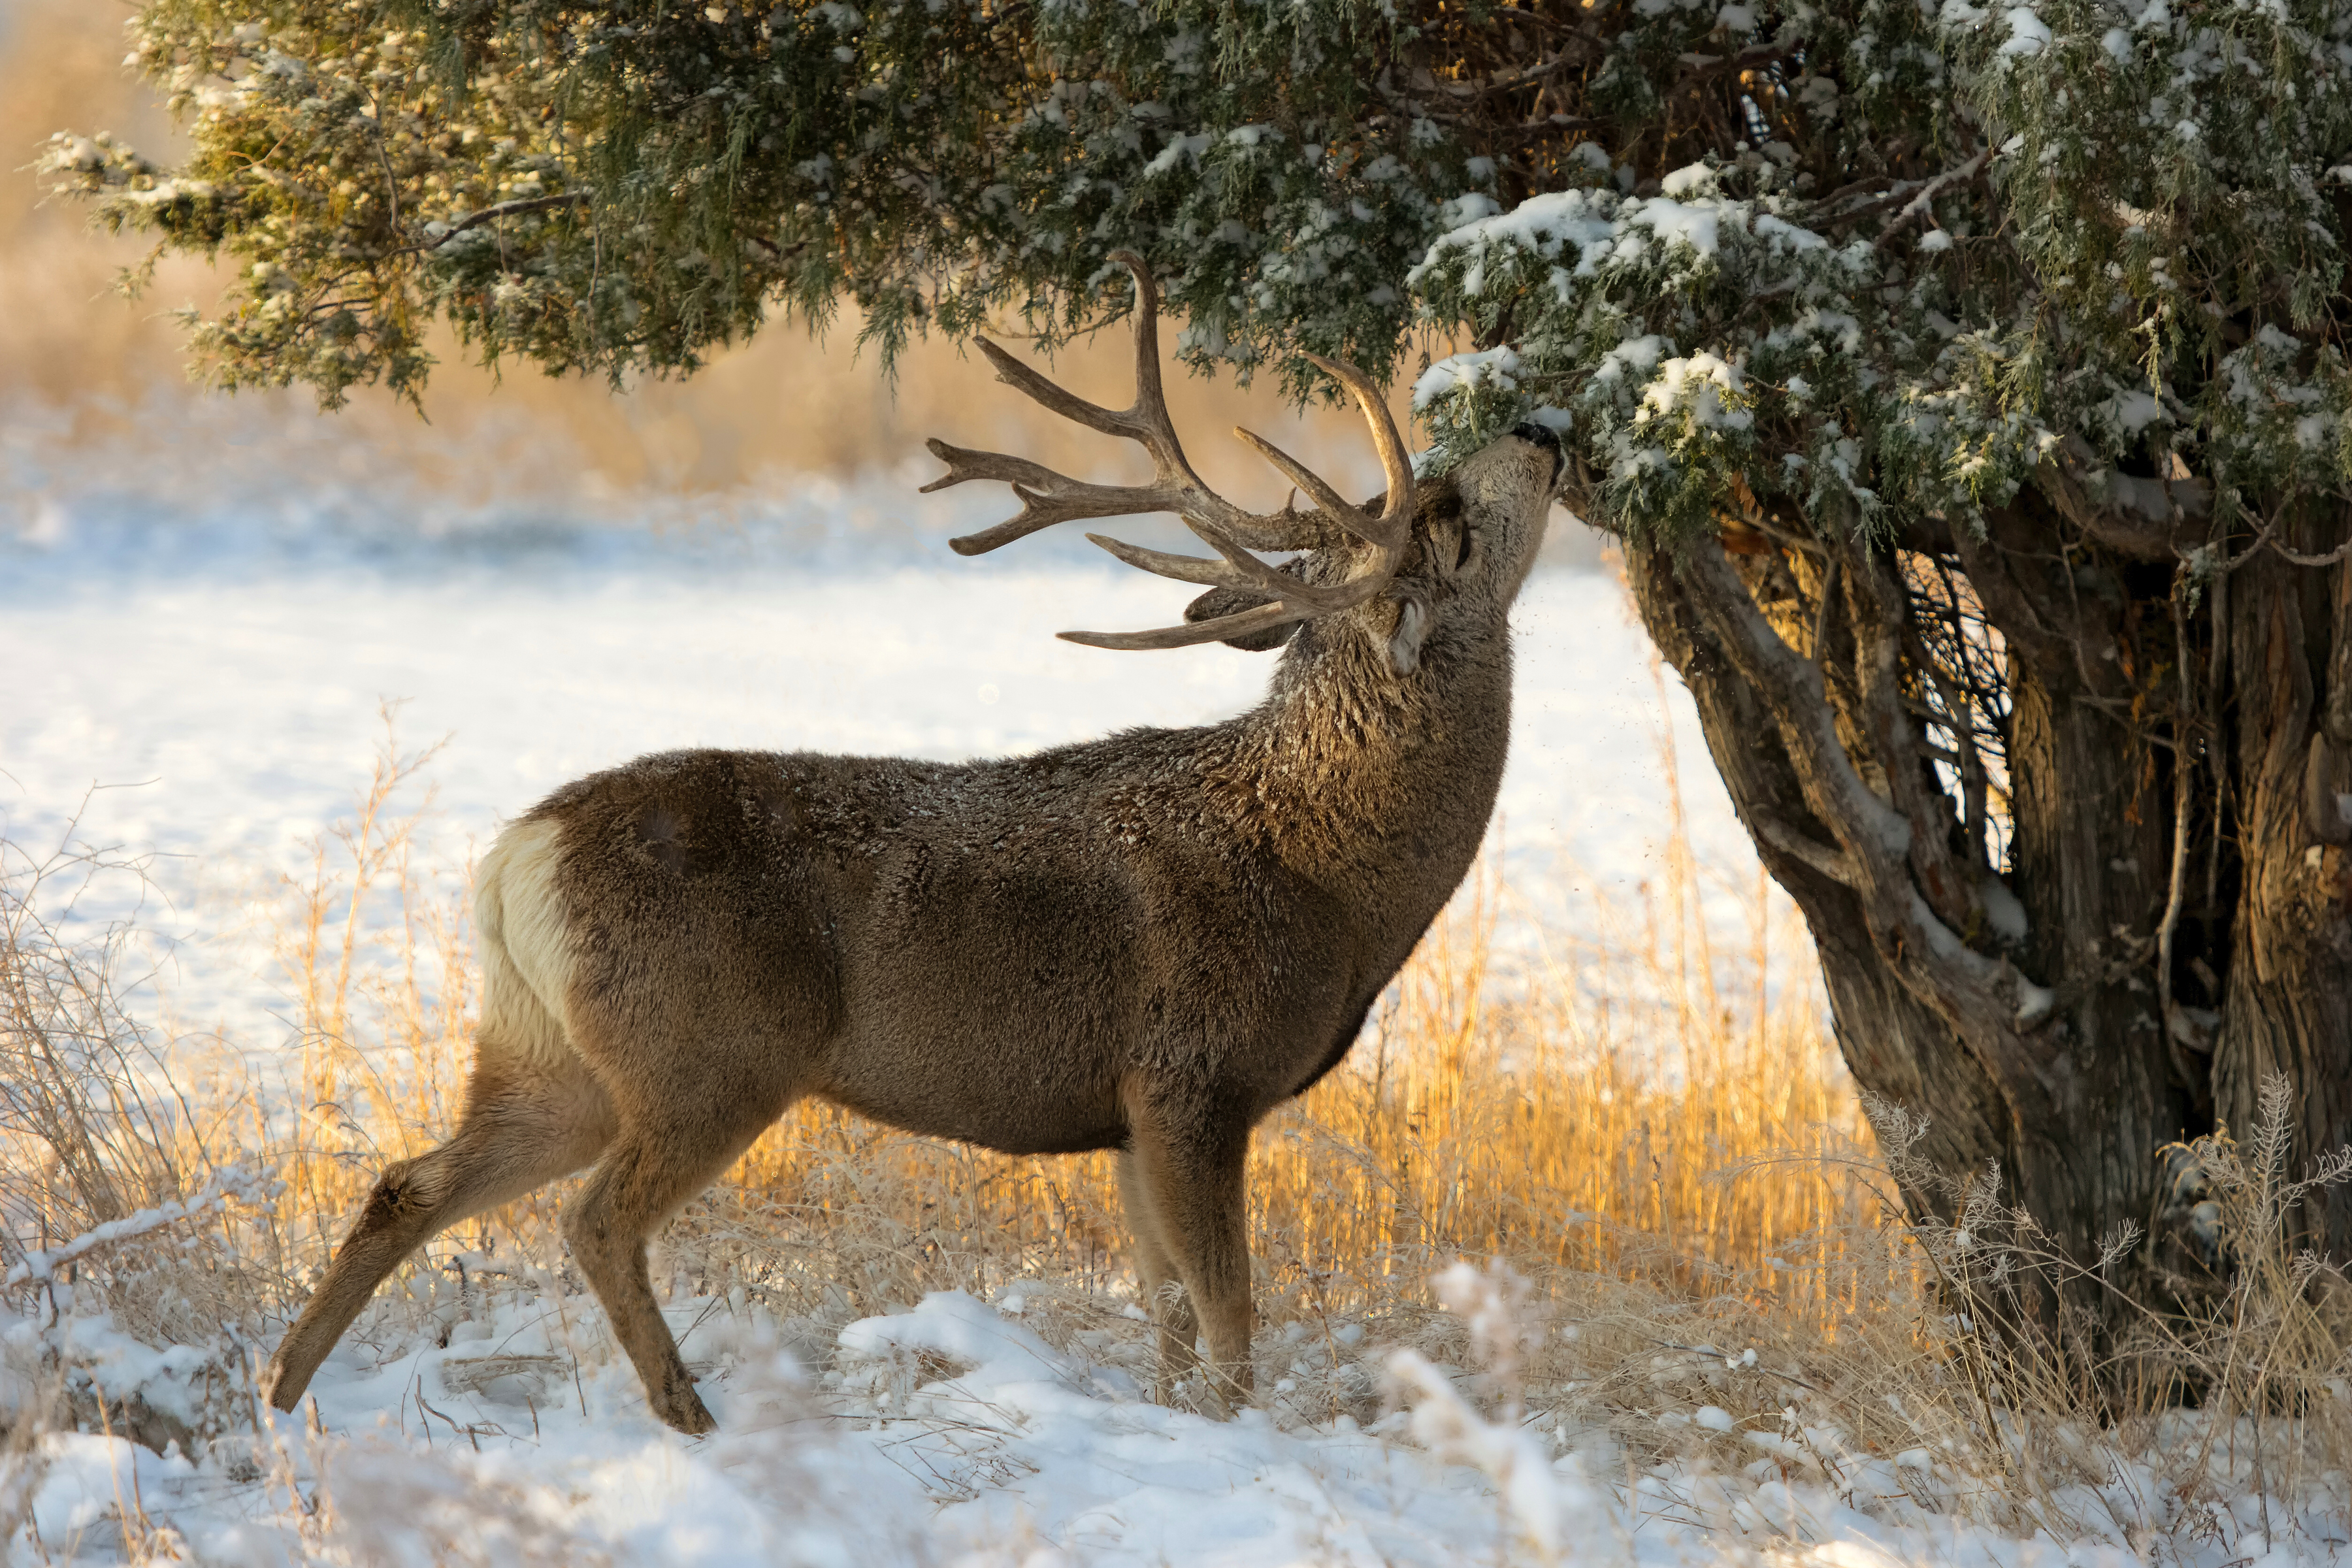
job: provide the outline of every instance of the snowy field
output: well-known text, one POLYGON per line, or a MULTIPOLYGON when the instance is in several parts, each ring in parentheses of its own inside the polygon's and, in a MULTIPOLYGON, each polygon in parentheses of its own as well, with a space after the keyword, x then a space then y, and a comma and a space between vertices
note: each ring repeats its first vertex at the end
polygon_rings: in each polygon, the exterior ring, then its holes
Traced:
MULTIPOLYGON (((1776 1563, 1840 1568, 2156 1562, 2235 1568, 2325 1556, 2333 1518, 2224 1498, 2192 1550, 2179 1549, 2183 1501, 2142 1466, 2039 1499, 2040 1518, 2091 1522, 2030 1540, 1958 1522, 1965 1483, 1932 1454, 1860 1452, 1736 1345, 1689 1352, 1659 1397, 1690 1439, 1664 1459, 1557 1419, 1556 1390, 1530 1389, 1522 1423, 1460 1368, 1419 1362, 1358 1321, 1261 1343, 1269 1407, 1224 1425, 1142 1398, 1143 1338, 1116 1300, 1088 1306, 1111 1329, 1045 1333, 1051 1300, 940 1295, 882 1318, 778 1325, 739 1300, 677 1291, 668 1309, 722 1430, 690 1441, 655 1426, 592 1300, 536 1264, 489 1283, 424 1279, 425 1297, 380 1300, 318 1375, 312 1409, 190 1460, 94 1434, 48 1437, 24 1525, 0 1550, 28 1562, 477 1563, 1151 1565, 1776 1563)), ((1162 624, 1185 592, 1047 541, 968 563, 940 542, 997 513, 992 497, 920 501, 897 484, 806 489, 793 506, 656 533, 500 513, 418 518, 394 498, 304 491, 297 480, 274 500, 197 516, 52 498, 27 535, 0 542, 0 816, 19 845, 51 844, 93 784, 79 838, 153 853, 160 899, 140 918, 179 941, 163 981, 177 1016, 268 1051, 285 1038, 263 951, 235 916, 254 883, 299 868, 368 774, 389 700, 408 746, 441 740, 426 853, 454 870, 509 816, 567 778, 649 749, 705 744, 971 756, 1231 713, 1255 700, 1270 661, 1226 650, 1121 656, 1056 643, 1054 629, 1162 624)), ((1517 616, 1520 705, 1501 829, 1513 885, 1572 921, 1578 897, 1655 878, 1673 820, 1662 737, 1671 724, 1692 837, 1702 858, 1743 880, 1752 867, 1678 686, 1664 682, 1613 579, 1555 569, 1532 581, 1517 616)), ((152 1349, 84 1316, 63 1289, 0 1308, 0 1339, 68 1335, 114 1407, 186 1408, 219 1394, 207 1351, 152 1349)), ((13 1511, 0 1453, 0 1520, 13 1511)))
MULTIPOLYGON (((0 544, 0 829, 25 849, 47 849, 94 784, 79 839, 151 853, 167 907, 150 905, 142 920, 185 940, 161 976, 177 1019, 253 1043, 276 1039, 271 993, 237 897, 308 863, 310 843, 348 811, 385 735, 378 709, 393 701, 404 748, 447 741, 426 773, 437 805, 424 832, 426 862, 459 867, 510 816, 565 780, 648 751, 700 745, 960 757, 1024 752, 1138 724, 1182 725, 1234 714, 1259 698, 1274 657, 1219 648, 1114 654, 1056 641, 1056 629, 1141 627, 1174 620, 1192 590, 1121 567, 1084 544, 1037 539, 973 561, 949 553, 944 540, 1002 514, 998 494, 917 498, 910 485, 806 486, 790 509, 652 531, 499 514, 415 526, 408 514, 343 494, 328 505, 295 491, 262 512, 177 519, 53 501, 28 537, 0 544)), ((1520 662, 1514 752, 1496 826, 1516 891, 1562 921, 1596 886, 1622 896, 1656 873, 1673 823, 1664 742, 1671 721, 1693 837, 1703 858, 1745 886, 1754 862, 1713 771, 1679 681, 1658 671, 1620 584, 1599 572, 1554 568, 1533 579, 1515 617, 1520 662)))

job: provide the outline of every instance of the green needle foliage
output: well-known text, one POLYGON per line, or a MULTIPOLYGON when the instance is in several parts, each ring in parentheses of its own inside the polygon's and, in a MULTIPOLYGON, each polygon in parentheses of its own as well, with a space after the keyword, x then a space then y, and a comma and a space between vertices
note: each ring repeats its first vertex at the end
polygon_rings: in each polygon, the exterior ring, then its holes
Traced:
POLYGON ((381 381, 413 397, 427 374, 425 326, 439 315, 488 360, 520 356, 555 371, 684 373, 776 311, 822 321, 846 298, 886 357, 917 331, 966 332, 1009 309, 1039 333, 1065 333, 1097 313, 1110 250, 1134 246, 1168 279, 1194 356, 1247 368, 1300 346, 1388 366, 1412 318, 1402 279, 1443 222, 1441 199, 1478 186, 1464 149, 1426 122, 1388 112, 1364 68, 1405 47, 1412 24, 1360 0, 1314 0, 1244 26, 1219 6, 969 5, 962 0, 773 8, 498 0, 278 0, 263 7, 163 0, 136 16, 134 59, 189 123, 195 152, 168 174, 110 138, 59 137, 47 159, 57 184, 94 196, 107 224, 153 233, 164 247, 227 253, 241 282, 217 315, 192 324, 198 362, 222 385, 308 384, 332 405, 353 384, 381 381))
POLYGON ((914 334, 1005 318, 1055 339, 1124 308, 1110 250, 1135 247, 1161 273, 1196 364, 1278 369, 1306 394, 1300 350, 1352 357, 1385 374, 1416 326, 1511 346, 1510 362, 1425 384, 1423 410, 1448 448, 1545 404, 1605 474, 1609 510, 1631 527, 1703 525, 1732 478, 1864 521, 1887 507, 1963 512, 2007 491, 2069 434, 2114 457, 2198 447, 2226 492, 2341 475, 2345 379, 2336 343, 2352 10, 2334 1, 2059 0, 1987 12, 1960 0, 1843 0, 1781 8, 1662 0, 1517 5, 1419 1, 929 0, 755 6, 534 0, 153 0, 131 22, 131 58, 188 124, 194 152, 168 172, 109 137, 59 136, 45 160, 54 185, 92 197, 105 223, 237 262, 231 297, 190 329, 199 364, 220 385, 308 384, 331 405, 361 383, 419 392, 436 316, 490 362, 519 356, 554 371, 686 373, 778 311, 821 322, 846 299, 886 358, 914 334))

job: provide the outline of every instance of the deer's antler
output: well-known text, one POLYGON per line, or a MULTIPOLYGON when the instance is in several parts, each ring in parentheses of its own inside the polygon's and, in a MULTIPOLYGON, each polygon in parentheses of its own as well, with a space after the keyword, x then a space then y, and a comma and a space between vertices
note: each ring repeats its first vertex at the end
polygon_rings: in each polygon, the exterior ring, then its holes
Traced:
POLYGON ((1366 603, 1385 589, 1402 563, 1413 510, 1414 483, 1404 443, 1375 384, 1357 366, 1312 355, 1307 357, 1352 393, 1365 416, 1388 482, 1382 510, 1375 517, 1344 501, 1327 482, 1270 443, 1244 429, 1234 433, 1316 501, 1316 511, 1247 512, 1210 490, 1191 468, 1168 414, 1161 384, 1157 342, 1158 292, 1149 269, 1138 255, 1121 250, 1111 257, 1135 276, 1136 396, 1129 409, 1113 411, 1079 398, 1023 364, 992 342, 977 340, 1001 379, 1053 411, 1097 431, 1138 441, 1153 459, 1155 479, 1142 486, 1106 486, 1074 479, 1016 456, 964 449, 933 438, 928 449, 949 465, 949 473, 922 488, 925 493, 974 479, 1009 483, 1023 504, 1019 514, 995 526, 950 542, 961 554, 983 553, 1058 522, 1162 511, 1174 513, 1222 559, 1169 554, 1090 533, 1088 539, 1127 563, 1175 580, 1266 595, 1272 603, 1202 622, 1135 633, 1064 632, 1065 640, 1116 649, 1169 648, 1221 640, 1341 611, 1366 603), (1374 547, 1357 571, 1342 583, 1317 587, 1279 573, 1250 552, 1324 547, 1349 537, 1374 547))

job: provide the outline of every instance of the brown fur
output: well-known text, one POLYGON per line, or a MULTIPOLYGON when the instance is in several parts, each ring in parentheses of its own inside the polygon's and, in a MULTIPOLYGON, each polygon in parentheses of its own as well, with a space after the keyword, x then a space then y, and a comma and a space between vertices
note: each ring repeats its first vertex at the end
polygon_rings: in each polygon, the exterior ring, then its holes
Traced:
MULTIPOLYGON (((1377 997, 1460 881, 1482 841, 1505 763, 1510 720, 1508 611, 1539 545, 1556 467, 1555 450, 1515 435, 1422 491, 1408 564, 1388 597, 1297 627, 1264 703, 1234 720, 1190 730, 1141 730, 1025 757, 954 764, 795 753, 693 751, 652 755, 560 789, 502 835, 480 878, 486 992, 477 1068, 461 1126, 447 1144, 389 1170, 272 1367, 274 1403, 288 1409, 380 1280, 436 1230, 594 1161, 596 1169, 566 1213, 565 1234, 663 1420, 688 1433, 713 1426, 656 1304, 644 1258, 646 1238, 800 1097, 814 1095, 895 1126, 1019 1154, 1118 1149, 1121 1187, 1168 1364, 1181 1369, 1205 1333, 1219 1396, 1249 1394, 1251 1310, 1243 1174, 1252 1126, 1337 1064, 1377 997)), ((1344 547, 1304 558, 1307 581, 1341 581, 1350 564, 1344 547)))

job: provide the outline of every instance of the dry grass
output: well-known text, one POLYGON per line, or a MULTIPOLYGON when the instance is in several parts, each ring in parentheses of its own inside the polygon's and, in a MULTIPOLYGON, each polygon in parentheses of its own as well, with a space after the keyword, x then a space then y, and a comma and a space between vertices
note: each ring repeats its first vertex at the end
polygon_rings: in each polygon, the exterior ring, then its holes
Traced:
MULTIPOLYGON (((1528 1282, 1530 1338, 1490 1397, 1558 1449, 1591 1446, 1633 1468, 1639 1506, 1696 1528, 1773 1531, 1750 1498, 1761 1468, 1898 1521, 1956 1514, 2015 1532, 2131 1542, 2254 1531, 2237 1500, 2336 1499, 2346 1467, 2347 1292, 2336 1271, 2293 1250, 2282 1113, 2247 1141, 2192 1150, 2233 1262, 2183 1311, 2142 1314, 2100 1349, 2027 1321, 2039 1286, 2082 1273, 1985 1184, 1960 1196, 1967 1229, 1904 1225, 1889 1207, 1887 1168, 1905 1160, 1912 1122, 1882 1107, 1883 1151, 1824 1038, 1800 937, 1757 888, 1710 902, 1685 851, 1631 908, 1587 910, 1574 940, 1547 930, 1486 867, 1414 956, 1343 1068, 1261 1130, 1251 1169, 1261 1380, 1280 1421, 1377 1418, 1387 1398, 1375 1348, 1410 1345, 1442 1368, 1479 1363, 1469 1321, 1433 1299, 1429 1280, 1455 1258, 1498 1258, 1528 1282), (1742 922, 1712 930, 1706 907, 1742 922)), ((251 1426, 251 1364, 296 1309, 385 1160, 420 1150, 448 1126, 464 1077, 473 974, 461 878, 428 875, 406 798, 430 756, 388 751, 346 822, 284 886, 278 955, 300 1031, 280 1080, 257 1085, 221 1057, 152 1052, 110 997, 124 933, 100 930, 93 946, 36 917, 43 882, 19 859, 8 883, 7 1119, 0 1128, 0 1183, 17 1310, 96 1315, 150 1342, 206 1346, 207 1413, 193 1426, 93 1396, 68 1356, 16 1369, 8 1445, 55 1421, 191 1444, 251 1426), (37 1253, 74 1232, 195 1189, 201 1211, 44 1268, 37 1253), (276 1194, 224 1173, 232 1160, 276 1173, 276 1194)), ((1021 1297, 1033 1329, 1149 1377, 1110 1167, 1103 1158, 1013 1159, 890 1131, 814 1104, 796 1110, 671 1227, 656 1279, 825 1368, 839 1325, 945 1289, 1021 1297)), ((583 1317, 554 1227, 569 1183, 441 1237, 393 1279, 354 1333, 396 1344, 439 1333, 511 1291, 583 1317)), ((572 1354, 609 1358, 588 1310, 572 1354)), ((845 1387, 886 1411, 909 1389, 845 1387)), ((483 1365, 483 1378, 543 1371, 483 1365)))

